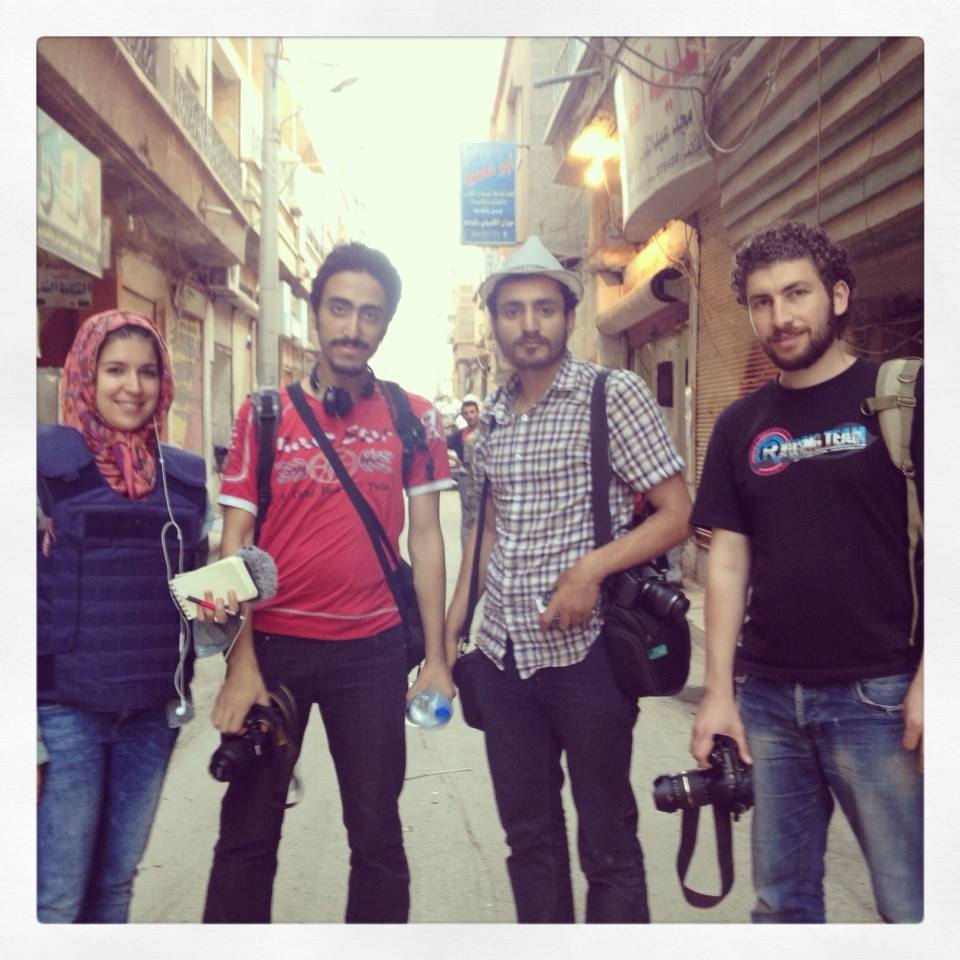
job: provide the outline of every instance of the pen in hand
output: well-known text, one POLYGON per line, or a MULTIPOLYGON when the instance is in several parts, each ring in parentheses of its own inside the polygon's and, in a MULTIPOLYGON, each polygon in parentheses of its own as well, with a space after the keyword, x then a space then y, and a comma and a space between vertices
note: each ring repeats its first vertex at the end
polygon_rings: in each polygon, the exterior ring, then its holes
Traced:
MULTIPOLYGON (((186 598, 188 601, 192 602, 198 606, 208 610, 215 611, 218 607, 214 602, 188 595, 186 598)), ((233 611, 225 607, 224 612, 231 617, 236 617, 240 616, 239 611, 233 611)))

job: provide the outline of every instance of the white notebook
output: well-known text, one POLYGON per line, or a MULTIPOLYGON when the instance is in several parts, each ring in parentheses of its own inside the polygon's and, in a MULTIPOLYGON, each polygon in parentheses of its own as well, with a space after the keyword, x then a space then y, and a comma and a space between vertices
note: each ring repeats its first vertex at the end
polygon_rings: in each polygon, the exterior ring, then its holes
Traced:
POLYGON ((240 557, 230 556, 195 570, 174 576, 170 583, 172 593, 187 619, 195 619, 198 613, 198 606, 188 598, 204 599, 205 592, 211 591, 215 599, 222 596, 226 602, 228 590, 233 590, 239 602, 257 598, 258 591, 246 565, 240 557))

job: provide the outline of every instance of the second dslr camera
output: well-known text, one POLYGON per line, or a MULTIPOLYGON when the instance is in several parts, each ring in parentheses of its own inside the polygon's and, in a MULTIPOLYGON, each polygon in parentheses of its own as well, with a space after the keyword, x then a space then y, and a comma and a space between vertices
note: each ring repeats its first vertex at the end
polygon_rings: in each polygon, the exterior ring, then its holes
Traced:
POLYGON ((297 747, 293 740, 296 723, 296 706, 290 691, 281 684, 278 689, 270 692, 271 703, 266 706, 254 703, 244 721, 244 730, 241 734, 224 736, 220 745, 211 757, 209 771, 212 777, 221 782, 231 782, 254 764, 270 757, 276 752, 296 751, 297 747))
POLYGON ((736 817, 745 812, 753 805, 752 779, 751 767, 742 761, 735 740, 724 735, 718 734, 714 736, 714 748, 708 757, 709 769, 698 768, 673 775, 662 775, 656 778, 653 785, 653 797, 656 808, 664 812, 674 812, 679 809, 689 809, 710 805, 730 811, 736 817))

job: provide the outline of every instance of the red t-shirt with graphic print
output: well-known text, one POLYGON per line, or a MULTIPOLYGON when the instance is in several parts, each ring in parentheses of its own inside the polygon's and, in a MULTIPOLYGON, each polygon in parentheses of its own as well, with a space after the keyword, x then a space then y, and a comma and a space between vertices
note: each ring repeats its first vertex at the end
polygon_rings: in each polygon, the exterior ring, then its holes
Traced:
MULTIPOLYGON (((283 390, 271 482, 272 499, 258 544, 276 560, 279 585, 277 596, 254 607, 253 624, 255 630, 312 639, 345 640, 371 636, 399 623, 400 616, 365 528, 322 451, 283 390)), ((398 553, 398 540, 404 524, 402 447, 381 387, 378 383, 371 397, 355 401, 350 415, 342 418, 327 416, 321 403, 305 391, 307 402, 362 494, 368 500, 398 553)), ((257 513, 257 445, 252 403, 247 397, 238 412, 218 503, 257 513)), ((408 393, 411 408, 424 425, 434 479, 427 479, 428 453, 421 448, 413 451, 407 493, 410 497, 451 487, 446 449, 435 408, 424 398, 408 393)))

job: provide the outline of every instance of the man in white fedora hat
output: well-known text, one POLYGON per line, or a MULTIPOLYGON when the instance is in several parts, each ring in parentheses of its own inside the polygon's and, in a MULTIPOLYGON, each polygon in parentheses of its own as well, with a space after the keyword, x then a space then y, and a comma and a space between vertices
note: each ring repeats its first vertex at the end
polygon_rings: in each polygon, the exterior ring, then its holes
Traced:
POLYGON ((567 836, 561 800, 564 751, 578 817, 578 851, 587 881, 586 922, 649 922, 643 856, 637 835, 638 813, 629 779, 633 729, 639 709, 617 686, 604 644, 596 642, 602 626, 598 600, 601 582, 609 575, 656 557, 688 536, 691 504, 681 473, 683 467, 655 403, 643 381, 630 371, 612 370, 606 388, 610 431, 612 542, 596 550, 592 517, 589 427, 591 387, 601 367, 574 358, 566 349, 583 289, 579 276, 563 267, 537 237, 530 237, 479 289, 501 350, 516 372, 485 404, 473 465, 477 487, 489 480, 484 519, 469 539, 444 631, 449 659, 455 659, 457 638, 466 616, 471 565, 477 536, 481 536, 479 583, 486 596, 470 687, 460 687, 465 709, 482 724, 498 809, 511 853, 507 861, 519 922, 574 922, 574 912, 567 836), (626 532, 637 493, 644 493, 657 511, 637 528, 626 532))

